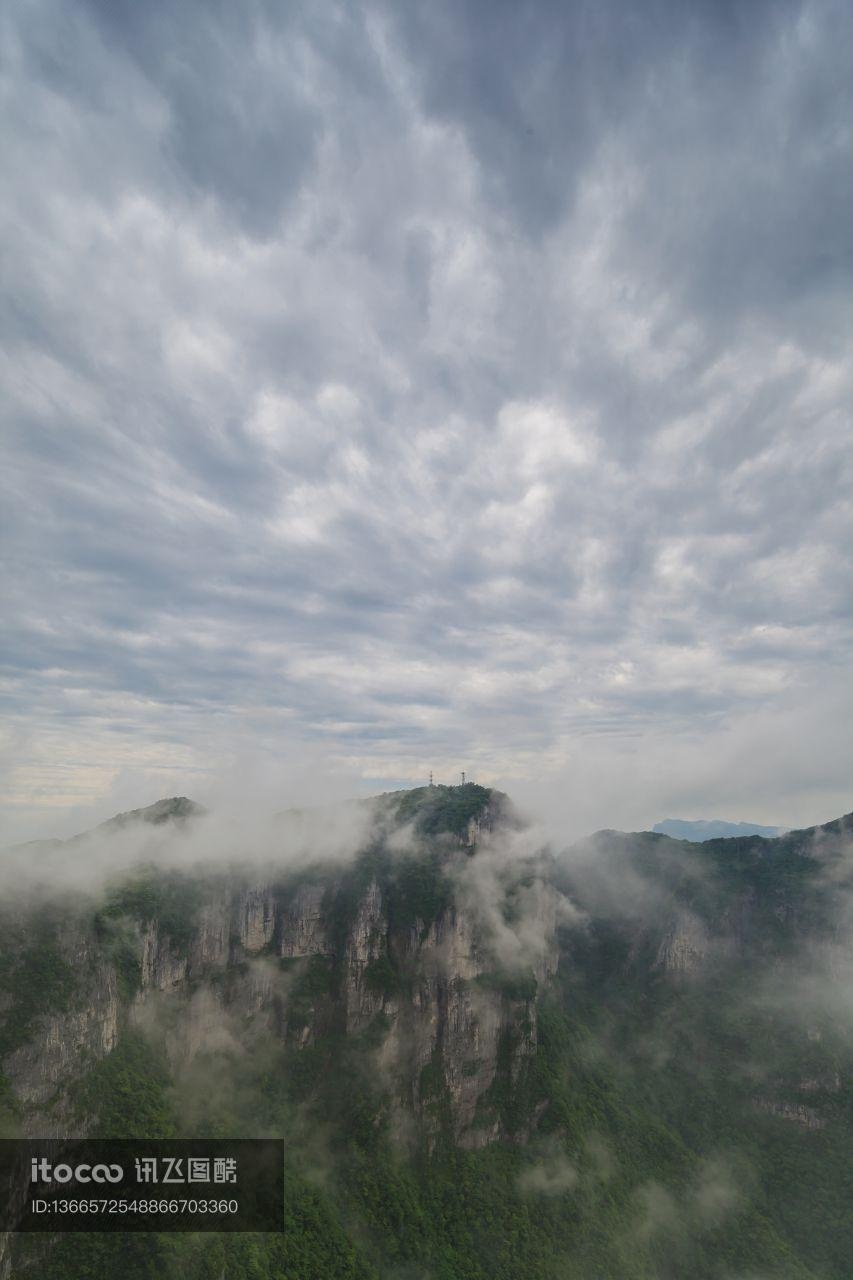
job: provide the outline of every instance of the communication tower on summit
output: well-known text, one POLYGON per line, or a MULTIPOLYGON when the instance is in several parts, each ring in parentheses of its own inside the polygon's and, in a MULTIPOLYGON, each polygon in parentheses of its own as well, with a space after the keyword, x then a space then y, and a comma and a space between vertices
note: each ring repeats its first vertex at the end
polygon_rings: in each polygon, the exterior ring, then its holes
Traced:
POLYGON ((433 771, 431 770, 429 774, 429 786, 431 787, 434 785, 433 780, 433 771))
POLYGON ((466 780, 466 776, 465 771, 462 771, 461 775, 461 779, 462 785, 465 785, 466 780))

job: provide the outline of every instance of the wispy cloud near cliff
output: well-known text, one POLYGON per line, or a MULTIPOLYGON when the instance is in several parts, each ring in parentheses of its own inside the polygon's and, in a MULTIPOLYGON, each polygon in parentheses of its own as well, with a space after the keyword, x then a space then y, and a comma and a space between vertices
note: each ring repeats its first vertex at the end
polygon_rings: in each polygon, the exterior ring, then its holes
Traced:
POLYGON ((851 9, 842 3, 451 5, 181 5, 13 0, 2 20, 5 119, 3 384, 5 405, 4 767, 10 837, 39 834, 178 790, 198 796, 258 758, 291 802, 316 761, 356 791, 474 768, 483 781, 565 788, 588 756, 598 776, 619 775, 627 813, 588 820, 637 826, 696 804, 707 817, 751 776, 761 792, 744 816, 794 826, 850 807, 837 742, 850 720, 842 689, 850 650, 851 156, 851 9), (653 759, 654 801, 633 772, 653 759))
POLYGON ((4 850, 0 859, 0 891, 8 897, 36 891, 38 895, 64 897, 67 893, 100 894, 107 887, 123 883, 129 873, 154 866, 177 874, 229 874, 238 878, 253 875, 268 880, 312 866, 345 865, 354 859, 377 828, 378 815, 372 806, 353 801, 349 804, 271 814, 250 813, 237 820, 226 813, 199 811, 185 817, 153 823, 136 815, 123 815, 66 841, 30 842, 4 850))

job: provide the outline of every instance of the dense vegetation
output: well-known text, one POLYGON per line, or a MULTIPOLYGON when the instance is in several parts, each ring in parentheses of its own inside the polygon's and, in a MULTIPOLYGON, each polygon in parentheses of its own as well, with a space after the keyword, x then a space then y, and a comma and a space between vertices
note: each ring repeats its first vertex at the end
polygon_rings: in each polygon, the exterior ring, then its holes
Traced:
MULTIPOLYGON (((219 1277, 264 1277, 439 1277, 444 1280, 609 1276, 622 1278, 711 1277, 756 1273, 795 1278, 845 1275, 849 1246, 849 1148, 838 1138, 792 1132, 776 1119, 757 1117, 745 1134, 742 1113, 720 1105, 725 1093, 689 1087, 676 1070, 657 1077, 618 1069, 590 1052, 596 1042, 588 1025, 566 1015, 559 997, 543 1005, 538 1058, 517 1091, 499 1085, 499 1103, 511 1128, 543 1096, 551 1100, 537 1139, 525 1147, 505 1144, 479 1152, 461 1152, 445 1141, 435 1151, 404 1158, 374 1121, 383 1109, 357 1047, 329 1043, 314 1059, 311 1075, 282 1076, 285 1060, 245 1079, 233 1102, 236 1121, 300 1132, 293 1105, 314 1095, 309 1112, 332 1126, 322 1183, 305 1177, 298 1150, 289 1152, 286 1227, 283 1237, 126 1237, 126 1252, 114 1236, 68 1236, 61 1241, 49 1273, 58 1280, 113 1276, 118 1258, 125 1276, 219 1277), (810 1266, 799 1260, 790 1238, 809 1247, 810 1266), (320 1097, 312 1086, 326 1072, 320 1097), (755 1185, 759 1168, 770 1181, 755 1185)), ((162 1060, 142 1039, 129 1035, 91 1082, 101 1131, 126 1136, 175 1132, 180 1118, 171 1111, 162 1060)))
POLYGON ((31 917, 9 908, 0 915, 0 928, 4 940, 0 956, 0 997, 3 1001, 3 1013, 0 1022, 0 1059, 26 1042, 38 1018, 45 1013, 67 1009, 72 1002, 76 984, 73 967, 59 945, 57 935, 67 920, 64 914, 55 907, 49 907, 31 917))
POLYGON ((143 924, 156 921, 160 929, 169 937, 172 947, 179 952, 185 951, 195 933, 198 909, 203 899, 203 887, 199 880, 180 873, 165 871, 154 866, 148 866, 125 878, 108 892, 106 902, 96 919, 97 924, 104 929, 108 920, 129 918, 143 924))
POLYGON ((417 831, 425 836, 447 833, 458 837, 466 834, 469 822, 480 815, 493 794, 489 789, 472 783, 456 787, 441 785, 418 788, 402 793, 394 793, 389 797, 398 823, 413 822, 417 831))
MULTIPOLYGON (((480 788, 426 788, 391 800, 401 821, 414 823, 427 840, 419 851, 394 855, 378 840, 335 879, 332 954, 276 962, 289 981, 287 1036, 265 1035, 245 1054, 229 1048, 197 1056, 190 1072, 170 1068, 158 1033, 125 1027, 114 1051, 78 1082, 74 1102, 103 1135, 282 1134, 286 1153, 286 1229, 282 1236, 67 1236, 59 1241, 46 1272, 40 1242, 18 1240, 15 1275, 49 1274, 55 1280, 153 1276, 189 1280, 591 1280, 848 1280, 853 1252, 853 1041, 849 1022, 823 997, 819 942, 841 938, 839 861, 817 862, 799 832, 774 841, 749 838, 688 847, 656 835, 630 839, 610 833, 553 874, 588 914, 562 928, 557 979, 538 986, 531 973, 497 971, 478 980, 520 1009, 537 999, 536 1047, 519 1068, 512 1037, 526 1032, 523 1022, 506 1026, 494 1080, 481 1101, 479 1122, 499 1129, 501 1140, 478 1150, 460 1149, 453 1137, 446 1086, 438 1060, 425 1065, 418 1082, 428 1127, 399 1134, 388 1080, 375 1065, 387 1027, 382 1013, 355 1035, 333 1018, 340 948, 367 882, 380 884, 390 920, 400 928, 428 927, 453 898, 439 835, 449 832, 458 841, 484 803, 480 788), (673 975, 659 963, 660 942, 674 908, 739 941, 740 951, 713 950, 696 970, 673 975), (780 1112, 805 1103, 813 1128, 780 1112), (310 1025, 320 1032, 302 1044, 299 1032, 310 1025)), ((176 881, 154 886, 144 878, 111 895, 99 921, 106 943, 126 958, 126 936, 112 932, 122 919, 161 911, 179 938, 178 901, 192 922, 198 898, 176 881)), ((368 988, 411 999, 411 977, 386 948, 365 972, 368 988)), ((54 1004, 68 997, 48 947, 38 997, 54 1004)), ((40 969, 27 950, 5 982, 40 969)))

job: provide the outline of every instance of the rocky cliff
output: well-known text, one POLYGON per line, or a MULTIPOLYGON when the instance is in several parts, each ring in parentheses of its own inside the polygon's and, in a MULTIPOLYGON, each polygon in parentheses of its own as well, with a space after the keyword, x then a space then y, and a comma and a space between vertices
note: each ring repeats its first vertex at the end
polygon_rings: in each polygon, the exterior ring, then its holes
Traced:
MULTIPOLYGON (((428 1136, 447 1120, 459 1144, 478 1147, 501 1136, 500 1120, 485 1105, 503 1052, 515 1077, 536 1046, 537 985, 556 971, 556 890, 545 885, 534 858, 500 880, 501 901, 489 907, 504 912, 523 873, 526 891, 523 919, 500 923, 512 940, 522 929, 537 936, 535 954, 521 950, 507 958, 496 944, 494 921, 478 907, 476 887, 480 861, 491 895, 498 884, 489 862, 505 826, 514 825, 503 797, 472 785, 383 797, 364 847, 329 867, 308 861, 298 874, 288 867, 286 848, 259 868, 209 870, 189 876, 166 867, 132 870, 92 903, 82 901, 50 930, 52 981, 16 1032, 4 1060, 8 1106, 23 1133, 48 1136, 92 1122, 74 1102, 84 1072, 113 1049, 123 1026, 157 1027, 175 1070, 214 1046, 268 1034, 299 1054, 332 1030, 354 1038, 372 1032, 377 1069, 388 1084, 399 1129, 413 1115, 428 1136)), ((165 822, 171 811, 182 824, 195 814, 189 802, 176 799, 113 821, 112 830, 136 821, 165 822)), ((11 976, 28 962, 25 926, 20 950, 8 959, 11 976)))
MULTIPOLYGON (((94 838, 26 850, 15 874, 30 870, 0 907, 0 1101, 6 1134, 283 1134, 293 1206, 286 1234, 258 1251, 171 1244, 138 1275, 196 1278, 341 1274, 368 1280, 445 1275, 462 1278, 529 1273, 552 1280, 598 1274, 624 1277, 776 1275, 794 1280, 846 1280, 853 1240, 848 1191, 853 1109, 853 1032, 849 1003, 853 893, 850 819, 771 840, 750 837, 688 845, 657 834, 604 832, 558 855, 542 848, 498 793, 467 785, 390 794, 320 821, 309 813, 282 815, 262 830, 226 831, 181 799, 107 823, 94 838)), ((108 1242, 77 1239, 50 1255, 61 1279, 116 1274, 108 1242)), ((44 1274, 44 1258, 28 1240, 14 1245, 20 1276, 44 1274)))

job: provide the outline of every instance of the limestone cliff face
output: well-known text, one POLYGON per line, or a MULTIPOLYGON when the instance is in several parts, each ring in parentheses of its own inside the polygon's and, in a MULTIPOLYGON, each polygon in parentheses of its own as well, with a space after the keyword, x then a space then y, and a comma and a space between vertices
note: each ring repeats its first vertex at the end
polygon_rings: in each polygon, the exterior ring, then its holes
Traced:
POLYGON ((161 936, 156 923, 152 921, 144 927, 141 933, 141 990, 146 993, 149 989, 166 990, 173 989, 186 981, 189 969, 189 957, 173 951, 168 936, 161 936))
POLYGON ((383 947, 387 944, 388 924, 383 909, 382 892, 375 881, 370 884, 359 902, 355 917, 349 929, 345 943, 341 989, 345 1006, 346 1030, 350 1033, 360 1030, 382 1009, 385 1001, 381 992, 371 989, 368 978, 370 964, 379 960, 383 947))
POLYGON ((247 890, 241 897, 237 905, 236 918, 240 943, 249 953, 257 952, 272 943, 275 931, 277 905, 271 886, 267 885, 260 888, 247 890))
POLYGON ((278 953, 283 958, 296 958, 330 953, 330 946, 323 906, 326 887, 323 883, 299 885, 290 900, 284 904, 280 914, 280 925, 278 953))
POLYGON ((682 975, 692 974, 702 969, 712 945, 707 931, 702 922, 694 915, 683 910, 677 914, 670 924, 659 946, 655 966, 666 972, 682 975))
POLYGON ((503 1053, 513 1082, 536 1048, 536 978, 546 981, 556 969, 555 912, 551 895, 543 894, 539 919, 526 918, 526 927, 541 930, 542 950, 537 963, 526 964, 527 991, 520 994, 499 980, 488 934, 474 912, 452 904, 426 929, 417 924, 405 936, 392 940, 404 955, 404 966, 416 975, 409 1001, 393 1006, 391 1030, 382 1049, 383 1061, 407 1084, 412 1107, 428 1120, 430 1095, 446 1087, 456 1140, 462 1146, 479 1147, 501 1136, 500 1122, 483 1113, 503 1053))
MULTIPOLYGON (((377 1048, 377 1069, 390 1084, 402 1125, 404 1109, 414 1112, 429 1129, 437 1124, 436 1096, 446 1098, 456 1139, 462 1146, 480 1146, 500 1136, 500 1124, 482 1120, 477 1111, 495 1080, 501 1048, 511 1041, 510 1070, 516 1075, 536 1048, 536 1001, 533 965, 527 966, 530 990, 523 998, 508 997, 495 980, 496 964, 480 921, 452 901, 428 925, 419 917, 402 929, 392 923, 380 886, 374 880, 361 893, 336 960, 338 984, 334 993, 313 1002, 295 1034, 300 1047, 315 1042, 318 1025, 338 1018, 348 1034, 359 1034, 381 1016, 383 1032, 377 1048), (398 979, 390 988, 382 986, 382 965, 391 965, 398 979)), ((303 916, 296 911, 296 898, 282 910, 289 927, 282 937, 281 952, 305 960, 330 958, 331 922, 319 907, 320 894, 300 892, 303 916)), ((553 904, 547 898, 541 926, 552 931, 545 941, 546 958, 540 962, 544 981, 556 968, 553 904)))
POLYGON ((202 979, 214 970, 226 967, 237 952, 255 954, 271 947, 274 940, 278 910, 278 903, 270 885, 264 884, 215 894, 199 908, 192 935, 187 945, 176 945, 157 919, 146 922, 140 930, 141 987, 143 992, 150 989, 171 990, 192 979, 202 979))
POLYGON ((82 1064, 99 1059, 112 1050, 117 1040, 121 1009, 115 970, 100 954, 91 937, 71 934, 60 939, 60 949, 65 961, 79 977, 78 990, 67 1008, 49 1011, 35 1021, 25 1042, 6 1056, 3 1062, 3 1070, 20 1110, 23 1132, 29 1136, 52 1137, 67 1133, 71 1111, 66 1089, 68 1082, 79 1077, 82 1064))
POLYGON ((399 1010, 383 1050, 383 1058, 407 1085, 409 1101, 414 1108, 423 1111, 425 1087, 446 1086, 451 1100, 454 1123, 458 1136, 467 1135, 475 1116, 477 1102, 494 1080, 500 1034, 504 1019, 500 998, 476 984, 485 971, 485 960, 474 921, 469 915, 452 905, 427 928, 417 925, 397 943, 405 950, 407 968, 415 974, 410 1001, 399 1010), (434 1066, 433 1079, 425 1082, 425 1070, 434 1066))
MULTIPOLYGON (((449 1121, 460 1144, 478 1147, 501 1136, 500 1120, 485 1105, 500 1069, 512 1083, 535 1052, 537 1040, 537 989, 546 986, 556 969, 557 894, 529 873, 513 911, 521 918, 497 926, 472 892, 457 896, 454 877, 465 874, 500 824, 500 806, 490 798, 451 841, 440 837, 422 866, 419 853, 407 850, 403 864, 416 890, 401 890, 395 854, 379 861, 377 872, 358 881, 352 874, 307 872, 302 877, 231 880, 219 875, 201 887, 188 917, 164 909, 146 918, 120 917, 126 945, 124 965, 91 934, 68 941, 68 960, 79 981, 68 1009, 37 1019, 30 1036, 3 1064, 29 1133, 66 1131, 69 1108, 62 1099, 87 1066, 110 1052, 125 1024, 159 1029, 174 1070, 180 1070, 204 1050, 247 1051, 259 1034, 277 1037, 299 1054, 333 1028, 355 1038, 369 1031, 379 1073, 387 1086, 402 1127, 413 1114, 428 1134, 449 1121)), ((489 897, 489 911, 501 914, 489 897)))

